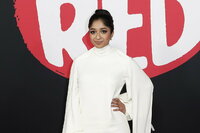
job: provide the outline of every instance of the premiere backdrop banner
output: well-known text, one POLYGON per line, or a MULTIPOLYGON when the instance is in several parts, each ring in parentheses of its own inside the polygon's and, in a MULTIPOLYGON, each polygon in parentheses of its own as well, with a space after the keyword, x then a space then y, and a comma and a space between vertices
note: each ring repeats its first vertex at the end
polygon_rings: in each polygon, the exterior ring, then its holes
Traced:
POLYGON ((152 80, 154 84, 153 118, 152 122, 155 129, 154 133, 196 133, 200 132, 199 122, 200 116, 200 21, 200 0, 94 0, 89 0, 85 1, 81 0, 1 0, 0 3, 0 133, 61 133, 62 129, 70 68, 74 58, 94 47, 89 40, 87 24, 90 17, 96 9, 105 9, 109 10, 113 17, 115 26, 114 35, 110 45, 119 49, 134 59, 152 80))

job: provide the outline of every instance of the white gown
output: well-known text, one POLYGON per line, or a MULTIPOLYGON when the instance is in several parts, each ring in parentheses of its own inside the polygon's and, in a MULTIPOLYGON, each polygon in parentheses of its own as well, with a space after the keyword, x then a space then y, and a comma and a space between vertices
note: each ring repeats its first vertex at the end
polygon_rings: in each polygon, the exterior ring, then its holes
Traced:
POLYGON ((152 97, 153 87, 152 83, 148 77, 138 66, 131 58, 117 49, 116 49, 108 45, 102 48, 93 48, 88 51, 74 60, 71 70, 68 91, 66 110, 63 128, 63 133, 130 133, 130 131, 127 119, 125 115, 119 111, 113 111, 113 108, 111 106, 111 102, 113 98, 119 97, 122 88, 124 84, 126 84, 127 94, 127 99, 128 103, 126 105, 127 110, 126 114, 128 114, 133 120, 133 133, 151 133, 151 119, 152 97))

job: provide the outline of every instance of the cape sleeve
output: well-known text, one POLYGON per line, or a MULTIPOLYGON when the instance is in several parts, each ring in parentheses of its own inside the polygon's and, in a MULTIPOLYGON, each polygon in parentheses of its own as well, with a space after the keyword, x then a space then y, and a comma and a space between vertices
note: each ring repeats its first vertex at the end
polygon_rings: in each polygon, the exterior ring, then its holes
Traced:
POLYGON ((151 133, 151 125, 152 109, 152 105, 153 89, 153 85, 149 77, 145 74, 143 70, 142 71, 133 59, 132 61, 131 57, 129 63, 127 70, 126 85, 127 93, 129 101, 131 100, 133 102, 130 102, 129 114, 133 120, 132 128, 134 133, 151 133))
POLYGON ((65 113, 63 128, 62 133, 76 133, 81 131, 82 130, 80 126, 80 103, 78 86, 77 79, 77 65, 75 61, 74 61, 71 68, 70 73, 70 77, 69 81, 67 97, 65 113))

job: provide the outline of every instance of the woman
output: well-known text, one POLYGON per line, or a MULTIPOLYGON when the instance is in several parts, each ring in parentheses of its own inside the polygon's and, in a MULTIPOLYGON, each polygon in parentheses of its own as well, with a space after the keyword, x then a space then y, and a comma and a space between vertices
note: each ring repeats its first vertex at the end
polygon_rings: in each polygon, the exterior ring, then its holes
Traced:
POLYGON ((114 111, 110 104, 111 104, 113 98, 119 97, 120 92, 124 84, 126 84, 127 94, 128 107, 126 112, 133 120, 133 133, 150 133, 151 127, 151 113, 152 99, 153 85, 148 77, 137 65, 132 59, 120 51, 110 46, 109 43, 114 33, 113 19, 109 12, 105 10, 96 10, 94 14, 91 17, 88 23, 90 40, 94 46, 92 49, 75 59, 72 65, 69 84, 67 101, 63 133, 130 133, 129 126, 127 120, 126 115, 119 111, 114 111))

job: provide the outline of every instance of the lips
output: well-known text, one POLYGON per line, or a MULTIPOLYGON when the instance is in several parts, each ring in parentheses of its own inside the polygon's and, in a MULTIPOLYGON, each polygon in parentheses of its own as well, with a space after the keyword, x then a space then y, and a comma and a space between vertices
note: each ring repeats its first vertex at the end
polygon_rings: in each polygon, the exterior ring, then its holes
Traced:
POLYGON ((95 44, 99 45, 103 43, 103 41, 95 41, 94 40, 95 44))

